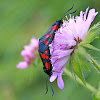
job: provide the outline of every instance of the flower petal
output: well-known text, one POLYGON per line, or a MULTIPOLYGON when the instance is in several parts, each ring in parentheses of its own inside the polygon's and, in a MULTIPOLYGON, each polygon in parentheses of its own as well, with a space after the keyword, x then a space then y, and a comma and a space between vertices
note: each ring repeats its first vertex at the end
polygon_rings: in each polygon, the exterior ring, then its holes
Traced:
POLYGON ((53 72, 53 74, 51 76, 49 81, 52 82, 57 78, 57 72, 53 72))
POLYGON ((36 58, 36 54, 34 53, 38 50, 39 40, 37 39, 33 38, 29 41, 31 41, 29 45, 25 45, 24 48, 25 49, 21 51, 21 56, 23 56, 24 60, 24 62, 19 62, 19 65, 18 63, 17 68, 21 68, 22 69, 26 68, 31 64, 32 60, 36 58))
POLYGON ((31 42, 30 45, 31 48, 35 48, 33 49, 36 50, 38 49, 39 42, 39 39, 33 38, 29 41, 31 42))
POLYGON ((20 69, 24 69, 28 67, 30 65, 26 62, 20 62, 15 66, 20 69))
POLYGON ((89 9, 89 7, 88 7, 85 12, 84 15, 84 21, 86 21, 86 16, 89 9))
POLYGON ((53 56, 58 56, 58 58, 60 58, 70 55, 72 53, 73 49, 65 50, 61 50, 57 49, 59 50, 54 51, 52 55, 53 56))
POLYGON ((90 9, 87 19, 90 24, 92 24, 90 23, 94 20, 95 16, 99 13, 94 11, 96 10, 95 9, 90 9))
POLYGON ((21 52, 21 56, 25 57, 26 56, 31 57, 32 55, 32 53, 30 51, 26 50, 22 50, 21 52))
POLYGON ((53 68, 54 71, 61 72, 65 66, 69 58, 69 56, 65 57, 59 59, 54 63, 53 68))
MULTIPOLYGON (((57 60, 58 59, 65 57, 70 55, 73 50, 74 49, 71 49, 67 50, 63 51, 65 50, 55 50, 52 55, 51 57, 51 61, 53 65, 57 60)), ((67 62, 67 61, 66 60, 66 62, 67 62)))
POLYGON ((64 83, 62 78, 63 70, 60 74, 59 72, 58 75, 57 84, 60 89, 63 89, 64 87, 64 83))

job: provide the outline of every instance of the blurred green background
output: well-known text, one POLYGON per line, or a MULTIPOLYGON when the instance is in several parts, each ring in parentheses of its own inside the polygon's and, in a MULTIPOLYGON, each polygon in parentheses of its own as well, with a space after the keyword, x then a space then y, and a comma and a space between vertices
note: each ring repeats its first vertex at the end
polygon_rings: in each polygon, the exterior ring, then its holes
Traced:
MULTIPOLYGON (((47 75, 43 72, 42 63, 39 58, 39 63, 33 64, 26 69, 22 70, 16 68, 16 63, 17 65, 19 61, 23 61, 23 59, 20 55, 20 52, 23 48, 23 46, 29 44, 30 39, 34 36, 38 38, 44 34, 54 21, 60 19, 63 13, 69 9, 74 3, 74 9, 71 11, 75 11, 77 8, 77 12, 72 15, 78 15, 81 10, 85 11, 85 9, 89 6, 90 8, 94 8, 97 10, 96 11, 100 12, 100 4, 100 0, 0 0, 0 52, 0 100, 48 100, 62 100, 92 100, 91 93, 91 92, 82 86, 80 85, 69 77, 65 75, 63 75, 65 86, 63 90, 60 90, 57 86, 57 85, 56 81, 52 83, 51 83, 55 93, 53 97, 52 98, 52 93, 49 85, 49 91, 47 95, 45 95, 46 89, 46 81, 47 75)), ((85 75, 86 81, 88 82, 95 87, 98 88, 98 84, 100 81, 100 73, 97 72, 94 67, 88 66, 91 70, 91 72, 87 72, 86 70, 83 70, 85 75)), ((94 51, 89 51, 94 57, 99 63, 100 61, 100 52, 94 51)), ((96 47, 100 49, 100 39, 96 39, 92 44, 96 47)), ((92 25, 100 21, 100 13, 96 16, 96 17, 92 24, 92 25)))

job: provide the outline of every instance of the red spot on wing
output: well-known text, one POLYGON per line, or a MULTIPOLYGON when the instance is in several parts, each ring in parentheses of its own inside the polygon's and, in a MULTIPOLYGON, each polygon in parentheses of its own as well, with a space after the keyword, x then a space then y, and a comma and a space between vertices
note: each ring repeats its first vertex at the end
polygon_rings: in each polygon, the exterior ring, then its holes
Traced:
POLYGON ((49 49, 45 50, 48 51, 48 50, 49 49))
POLYGON ((45 56, 47 55, 43 54, 40 56, 44 59, 47 57, 45 56))
POLYGON ((48 49, 44 51, 45 55, 47 53, 48 49))
POLYGON ((47 34, 44 36, 47 38, 50 36, 47 34))
POLYGON ((46 56, 46 60, 47 59, 50 57, 46 56))
POLYGON ((43 54, 40 56, 44 59, 49 59, 49 57, 44 54, 43 54))
POLYGON ((54 25, 52 28, 52 30, 56 30, 55 31, 58 29, 58 25, 54 25))
POLYGON ((47 63, 46 61, 45 66, 47 69, 50 69, 50 63, 47 63))
POLYGON ((50 35, 49 38, 52 38, 52 35, 50 35))
POLYGON ((48 45, 49 42, 46 40, 44 42, 45 45, 48 45))

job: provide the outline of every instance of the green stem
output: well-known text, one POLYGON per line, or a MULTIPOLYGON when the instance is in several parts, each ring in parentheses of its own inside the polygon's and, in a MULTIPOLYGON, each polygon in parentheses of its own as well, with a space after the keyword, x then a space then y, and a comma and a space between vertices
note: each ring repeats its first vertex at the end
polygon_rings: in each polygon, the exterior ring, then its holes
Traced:
MULTIPOLYGON (((92 86, 86 82, 86 85, 84 85, 82 81, 76 76, 75 78, 77 82, 85 87, 89 90, 94 93, 97 93, 97 90, 92 86)), ((72 74, 68 69, 64 68, 64 70, 63 70, 65 74, 72 78, 73 80, 74 78, 72 74)))

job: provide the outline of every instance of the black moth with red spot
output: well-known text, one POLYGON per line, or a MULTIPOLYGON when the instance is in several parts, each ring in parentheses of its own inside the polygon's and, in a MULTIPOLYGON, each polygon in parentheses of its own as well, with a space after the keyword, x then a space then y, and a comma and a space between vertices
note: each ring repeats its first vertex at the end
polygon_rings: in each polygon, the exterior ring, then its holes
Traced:
POLYGON ((39 54, 43 63, 43 69, 46 74, 50 76, 52 75, 52 65, 50 59, 51 54, 50 56, 49 43, 50 45, 53 40, 55 35, 55 32, 59 29, 62 24, 62 20, 57 20, 59 21, 55 21, 45 34, 39 39, 39 51, 38 49, 39 53, 39 54))

